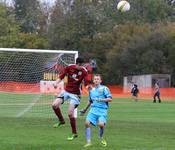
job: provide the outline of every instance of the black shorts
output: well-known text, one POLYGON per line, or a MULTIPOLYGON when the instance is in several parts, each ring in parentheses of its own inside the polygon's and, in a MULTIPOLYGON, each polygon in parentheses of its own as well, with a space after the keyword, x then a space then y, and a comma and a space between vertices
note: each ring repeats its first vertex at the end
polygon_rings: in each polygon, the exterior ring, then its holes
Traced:
POLYGON ((154 96, 158 96, 159 97, 160 96, 160 92, 156 92, 154 95, 154 96))

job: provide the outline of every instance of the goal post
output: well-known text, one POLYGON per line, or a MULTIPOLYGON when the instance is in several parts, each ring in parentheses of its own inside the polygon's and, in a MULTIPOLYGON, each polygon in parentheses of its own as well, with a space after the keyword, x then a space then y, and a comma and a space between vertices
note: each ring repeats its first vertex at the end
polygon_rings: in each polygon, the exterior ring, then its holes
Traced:
MULTIPOLYGON (((2 109, 6 107, 7 109, 11 110, 11 106, 15 110, 6 114, 5 109, 1 115, 14 116, 18 117, 23 116, 31 116, 29 117, 36 116, 46 116, 51 113, 50 108, 51 103, 55 96, 64 89, 64 83, 62 82, 59 87, 55 90, 52 85, 57 78, 59 73, 61 73, 66 66, 70 64, 74 64, 78 55, 78 51, 66 50, 54 50, 32 49, 27 49, 5 48, 0 48, 0 105, 0 109, 2 106, 2 109), (45 113, 45 115, 42 114, 45 113)), ((75 112, 77 118, 77 109, 75 112)))

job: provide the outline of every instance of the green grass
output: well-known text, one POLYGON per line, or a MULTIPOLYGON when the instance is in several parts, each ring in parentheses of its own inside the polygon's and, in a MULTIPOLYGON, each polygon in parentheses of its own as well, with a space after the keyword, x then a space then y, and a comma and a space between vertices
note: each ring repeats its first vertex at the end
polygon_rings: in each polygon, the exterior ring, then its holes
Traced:
MULTIPOLYGON (((0 150, 83 150, 83 146, 85 143, 85 128, 84 126, 85 116, 79 117, 77 121, 79 137, 72 142, 65 140, 70 133, 70 127, 66 112, 67 106, 66 104, 62 107, 66 121, 66 125, 58 129, 52 128, 52 126, 57 120, 53 114, 50 105, 54 97, 53 96, 49 96, 26 94, 18 94, 0 93, 0 150), (27 112, 23 111, 31 105, 27 112)), ((175 135, 175 102, 164 102, 160 104, 158 103, 152 103, 152 101, 143 101, 135 102, 130 99, 117 99, 115 97, 110 105, 108 120, 104 135, 108 143, 107 148, 104 148, 99 145, 97 127, 92 127, 92 138, 93 146, 89 150, 175 150, 175 141, 174 143, 175 135)), ((84 97, 79 108, 82 108, 86 103, 87 99, 84 97)))

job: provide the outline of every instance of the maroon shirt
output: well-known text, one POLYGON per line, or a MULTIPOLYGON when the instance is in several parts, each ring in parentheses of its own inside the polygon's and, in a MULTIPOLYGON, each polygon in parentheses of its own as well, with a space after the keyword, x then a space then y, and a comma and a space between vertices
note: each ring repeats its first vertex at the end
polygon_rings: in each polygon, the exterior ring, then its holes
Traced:
POLYGON ((68 82, 65 88, 66 91, 71 93, 74 94, 80 95, 81 93, 81 84, 84 79, 86 83, 87 81, 88 83, 87 74, 88 74, 86 69, 85 68, 81 66, 77 67, 78 66, 74 64, 74 65, 67 66, 64 70, 65 71, 61 74, 60 74, 59 78, 62 79, 66 76, 68 77, 68 82))

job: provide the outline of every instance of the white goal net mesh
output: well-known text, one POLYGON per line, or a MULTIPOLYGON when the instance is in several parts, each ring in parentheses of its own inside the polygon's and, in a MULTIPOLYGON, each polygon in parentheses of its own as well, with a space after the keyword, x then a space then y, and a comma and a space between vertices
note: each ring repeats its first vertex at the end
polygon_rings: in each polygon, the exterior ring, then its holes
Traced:
POLYGON ((63 83, 61 83, 59 87, 55 90, 52 85, 57 78, 59 73, 63 70, 64 67, 70 64, 75 63, 75 59, 78 57, 78 52, 74 51, 57 51, 41 50, 37 50, 5 49, 0 49, 0 116, 5 117, 3 116, 10 117, 50 117, 54 115, 51 106, 52 102, 54 99, 56 94, 62 90, 63 90, 63 83))

